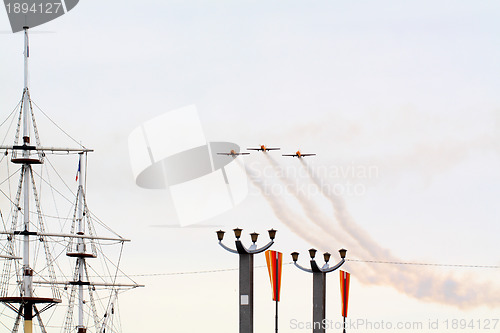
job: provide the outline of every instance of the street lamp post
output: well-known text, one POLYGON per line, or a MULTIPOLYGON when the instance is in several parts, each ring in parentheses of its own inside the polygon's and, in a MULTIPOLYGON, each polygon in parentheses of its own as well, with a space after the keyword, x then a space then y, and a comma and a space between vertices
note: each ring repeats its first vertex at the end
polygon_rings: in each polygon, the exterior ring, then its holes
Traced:
POLYGON ((325 264, 320 268, 314 259, 316 254, 316 249, 310 249, 309 252, 311 259, 310 261, 311 269, 307 269, 299 265, 297 262, 299 253, 294 251, 291 255, 295 266, 302 270, 313 274, 313 333, 325 333, 325 327, 324 322, 326 314, 326 274, 335 271, 344 264, 347 250, 343 249, 339 250, 341 261, 331 268, 328 263, 330 259, 331 254, 327 252, 324 255, 325 264))
POLYGON ((223 244, 222 242, 225 232, 221 230, 217 231, 217 235, 220 246, 232 253, 239 254, 239 307, 240 309, 239 314, 240 324, 239 333, 253 333, 253 288, 254 254, 263 252, 271 247, 274 243, 274 239, 276 234, 276 230, 272 229, 268 231, 271 242, 258 249, 256 244, 259 234, 255 232, 251 234, 252 245, 248 248, 245 247, 240 240, 242 229, 237 228, 233 230, 236 238, 235 244, 236 246, 236 250, 230 248, 223 244))

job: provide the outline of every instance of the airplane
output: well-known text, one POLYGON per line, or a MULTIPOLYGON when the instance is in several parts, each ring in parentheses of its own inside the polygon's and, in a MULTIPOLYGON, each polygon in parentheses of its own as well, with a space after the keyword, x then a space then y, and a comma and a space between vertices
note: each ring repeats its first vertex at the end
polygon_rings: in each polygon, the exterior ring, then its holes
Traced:
POLYGON ((272 150, 280 150, 280 148, 274 148, 266 147, 265 145, 261 145, 260 148, 247 148, 247 150, 263 151, 264 152, 272 150))
POLYGON ((236 150, 232 150, 228 153, 216 153, 219 155, 224 155, 231 156, 235 157, 239 155, 248 155, 251 153, 247 153, 243 152, 244 153, 238 153, 234 151, 236 150))
POLYGON ((317 154, 303 154, 299 151, 298 151, 294 154, 284 154, 281 156, 288 156, 300 158, 310 156, 314 156, 317 154))

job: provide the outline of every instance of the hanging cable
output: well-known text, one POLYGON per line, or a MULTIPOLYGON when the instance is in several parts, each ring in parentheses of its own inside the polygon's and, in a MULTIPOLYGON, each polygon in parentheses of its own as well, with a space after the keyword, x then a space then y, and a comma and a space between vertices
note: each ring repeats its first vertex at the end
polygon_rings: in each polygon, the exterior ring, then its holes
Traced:
POLYGON ((346 259, 346 261, 353 262, 371 263, 378 264, 404 265, 430 266, 443 267, 448 267, 471 268, 480 268, 499 269, 500 267, 500 266, 482 265, 478 265, 456 264, 450 264, 428 263, 406 262, 383 261, 366 260, 354 259, 346 259))

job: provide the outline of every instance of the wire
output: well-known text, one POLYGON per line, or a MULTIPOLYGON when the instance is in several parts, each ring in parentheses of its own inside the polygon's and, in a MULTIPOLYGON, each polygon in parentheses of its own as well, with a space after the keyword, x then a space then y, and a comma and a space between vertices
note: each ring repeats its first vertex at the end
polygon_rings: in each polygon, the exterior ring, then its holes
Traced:
POLYGON ((480 265, 455 264, 450 264, 428 263, 423 263, 405 262, 383 261, 364 260, 352 259, 346 259, 346 261, 353 262, 373 263, 377 264, 381 264, 404 265, 409 265, 426 266, 449 267, 473 268, 483 268, 496 269, 500 269, 500 266, 480 265))
POLYGON ((38 110, 51 122, 61 131, 69 138, 76 143, 81 147, 85 149, 86 149, 86 147, 82 145, 75 139, 65 131, 56 123, 37 105, 34 101, 32 101, 33 105, 35 105, 38 110))
MULTIPOLYGON (((17 104, 12 111, 0 125, 0 127, 4 125, 13 114, 15 113, 22 102, 22 98, 17 104)), ((9 127, 10 129, 10 126, 9 127)))
POLYGON ((4 195, 12 204, 14 204, 15 207, 16 205, 16 203, 12 200, 10 198, 4 191, 0 189, 0 193, 4 195))
MULTIPOLYGON (((500 269, 500 266, 486 265, 477 265, 455 264, 422 263, 406 262, 382 261, 365 260, 355 259, 346 259, 346 261, 352 262, 371 263, 380 264, 403 265, 433 266, 442 267, 476 268, 500 269)), ((225 269, 195 271, 176 272, 160 273, 131 274, 125 275, 116 275, 122 277, 146 277, 165 276, 186 275, 205 274, 225 272, 236 271, 240 268, 227 268, 225 269)), ((268 265, 262 265, 260 266, 255 266, 255 268, 264 268, 268 265)), ((283 265, 290 265, 294 262, 286 262, 288 263, 283 263, 283 265)), ((101 275, 93 277, 99 277, 103 278, 104 276, 101 275)), ((116 277, 111 275, 107 277, 116 277)))
MULTIPOLYGON (((141 274, 129 275, 127 276, 134 277, 142 277, 163 276, 184 275, 204 274, 211 273, 227 272, 232 271, 237 271, 240 269, 238 268, 229 268, 225 269, 210 270, 198 271, 179 272, 163 273, 159 273, 141 274)), ((268 266, 266 265, 263 265, 259 266, 255 266, 255 268, 264 268, 268 266)), ((283 263, 283 265, 289 265, 293 264, 293 262, 289 262, 287 263, 283 263)))
MULTIPOLYGON (((353 262, 372 263, 381 264, 404 265, 432 266, 445 267, 475 268, 500 269, 500 266, 482 265, 449 264, 425 263, 399 262, 385 261, 360 260, 356 259, 346 259, 346 261, 353 262)), ((166 276, 185 275, 204 274, 225 272, 234 271, 238 271, 238 268, 229 268, 225 269, 210 270, 196 271, 177 272, 163 273, 136 274, 128 275, 130 277, 143 277, 166 276)), ((293 264, 293 262, 287 262, 282 265, 289 265, 293 264)), ((263 268, 268 266, 255 266, 255 268, 263 268)))

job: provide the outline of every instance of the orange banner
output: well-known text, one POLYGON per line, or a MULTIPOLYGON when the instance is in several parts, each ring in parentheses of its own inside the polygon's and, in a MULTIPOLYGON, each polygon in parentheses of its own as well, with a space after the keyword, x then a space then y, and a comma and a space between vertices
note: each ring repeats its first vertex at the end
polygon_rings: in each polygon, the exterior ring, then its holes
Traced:
POLYGON ((270 278, 273 294, 273 301, 280 301, 281 278, 282 270, 282 253, 274 251, 269 250, 265 252, 265 254, 270 278))
POLYGON ((347 317, 348 307, 349 289, 350 281, 350 273, 341 270, 340 273, 340 284, 342 303, 342 315, 343 317, 347 317))

